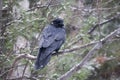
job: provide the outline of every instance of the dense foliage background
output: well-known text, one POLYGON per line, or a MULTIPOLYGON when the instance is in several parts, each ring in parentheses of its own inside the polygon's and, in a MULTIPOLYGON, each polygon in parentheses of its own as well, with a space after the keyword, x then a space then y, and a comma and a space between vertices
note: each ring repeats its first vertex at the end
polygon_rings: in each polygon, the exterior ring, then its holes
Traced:
POLYGON ((56 79, 65 80, 120 80, 120 0, 0 0, 0 80, 58 80, 56 79), (67 35, 65 44, 62 47, 60 51, 58 56, 54 54, 48 65, 44 69, 36 71, 34 69, 34 64, 38 50, 39 37, 42 29, 48 24, 56 17, 60 17, 60 18, 64 19, 67 35))

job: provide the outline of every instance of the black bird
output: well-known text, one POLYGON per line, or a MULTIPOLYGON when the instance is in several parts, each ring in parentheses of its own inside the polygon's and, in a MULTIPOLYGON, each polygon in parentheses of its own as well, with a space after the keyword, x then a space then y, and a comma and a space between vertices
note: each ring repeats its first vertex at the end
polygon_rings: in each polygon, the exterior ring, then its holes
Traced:
POLYGON ((45 67, 50 60, 51 56, 54 51, 57 53, 62 45, 65 41, 66 34, 63 22, 63 20, 59 18, 56 19, 51 22, 51 24, 50 24, 44 28, 41 34, 40 43, 39 51, 35 64, 35 69, 41 69, 45 67))

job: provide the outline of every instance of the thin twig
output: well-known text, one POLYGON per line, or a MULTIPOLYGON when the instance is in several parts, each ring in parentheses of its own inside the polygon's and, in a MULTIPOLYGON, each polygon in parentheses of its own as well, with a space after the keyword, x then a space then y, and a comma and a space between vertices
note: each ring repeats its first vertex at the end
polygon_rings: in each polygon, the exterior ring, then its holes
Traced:
POLYGON ((105 24, 114 20, 115 19, 120 16, 120 14, 118 14, 113 17, 111 17, 111 18, 100 23, 94 25, 88 32, 88 34, 90 34, 99 26, 101 26, 105 24))
POLYGON ((99 24, 101 21, 101 11, 98 9, 102 6, 100 6, 100 1, 102 0, 98 1, 100 0, 97 0, 97 4, 96 2, 97 8, 97 13, 98 19, 97 17, 97 22, 99 25, 98 26, 99 38, 99 42, 101 38, 101 33, 100 24, 99 24))
MULTIPOLYGON (((37 6, 32 8, 26 11, 26 12, 33 11, 36 9, 47 7, 49 6, 47 5, 39 5, 37 6)), ((50 7, 52 7, 60 5, 61 4, 57 4, 51 5, 49 4, 50 7)), ((51 1, 52 1, 53 0, 51 0, 51 1)))

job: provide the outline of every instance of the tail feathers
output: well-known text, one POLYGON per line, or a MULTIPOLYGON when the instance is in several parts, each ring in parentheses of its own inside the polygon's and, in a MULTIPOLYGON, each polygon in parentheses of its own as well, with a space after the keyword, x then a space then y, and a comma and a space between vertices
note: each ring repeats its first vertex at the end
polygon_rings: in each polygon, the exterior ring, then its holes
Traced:
POLYGON ((50 60, 51 56, 51 54, 47 55, 46 54, 48 53, 45 53, 45 49, 42 49, 42 47, 39 51, 39 53, 36 60, 35 65, 35 69, 41 69, 45 67, 50 60))

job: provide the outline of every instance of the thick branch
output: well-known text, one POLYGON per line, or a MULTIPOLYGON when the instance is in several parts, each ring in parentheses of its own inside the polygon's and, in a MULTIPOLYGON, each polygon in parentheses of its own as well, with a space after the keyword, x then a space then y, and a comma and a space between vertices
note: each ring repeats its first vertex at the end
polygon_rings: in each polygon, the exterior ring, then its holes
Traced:
POLYGON ((21 54, 17 55, 17 56, 14 61, 12 65, 12 68, 9 72, 7 76, 8 79, 12 74, 13 70, 13 68, 17 66, 16 63, 22 59, 24 58, 24 59, 28 58, 26 59, 35 60, 36 58, 36 57, 29 54, 21 54))
POLYGON ((58 52, 59 53, 53 53, 53 57, 55 55, 59 55, 65 53, 63 54, 67 53, 66 54, 70 52, 71 52, 85 48, 96 44, 97 43, 99 42, 97 41, 95 42, 93 42, 83 45, 82 46, 70 49, 66 49, 58 52))
MULTIPOLYGON (((59 55, 64 53, 65 54, 69 53, 70 52, 71 52, 82 49, 83 48, 91 46, 96 44, 97 43, 99 42, 97 40, 96 42, 92 42, 79 47, 74 48, 70 49, 62 50, 57 53, 53 53, 53 56, 59 55)), ((28 54, 18 54, 15 56, 17 56, 14 61, 14 63, 15 63, 20 60, 24 58, 25 59, 32 60, 36 60, 36 56, 35 56, 28 54)))
POLYGON ((88 53, 79 64, 76 65, 63 75, 57 80, 68 80, 68 78, 72 76, 76 71, 80 70, 83 65, 88 61, 95 52, 95 51, 100 49, 101 48, 103 43, 104 43, 115 36, 120 33, 120 28, 119 28, 107 36, 105 38, 101 39, 101 41, 96 44, 88 53))

